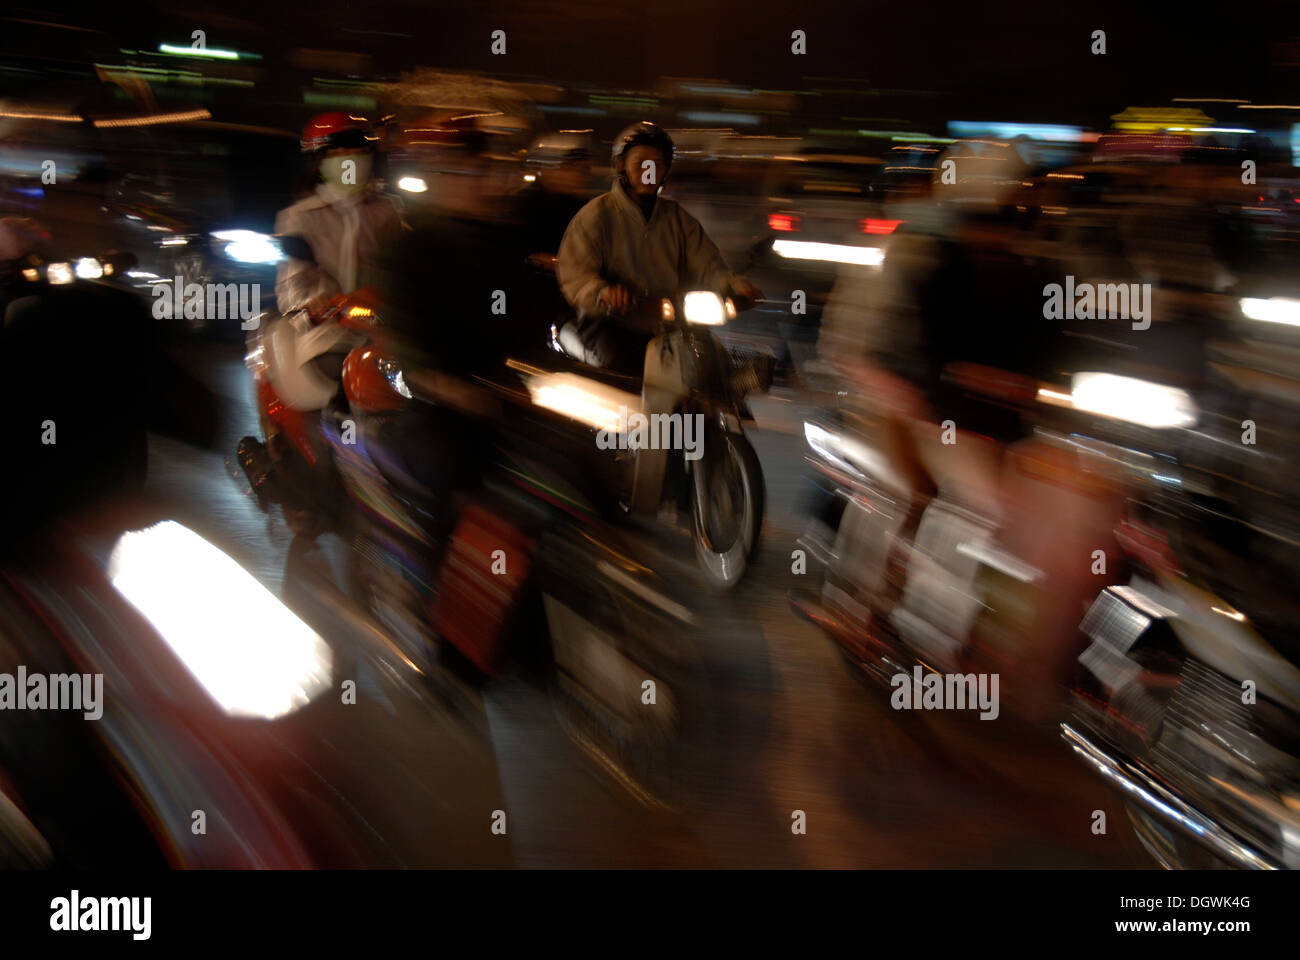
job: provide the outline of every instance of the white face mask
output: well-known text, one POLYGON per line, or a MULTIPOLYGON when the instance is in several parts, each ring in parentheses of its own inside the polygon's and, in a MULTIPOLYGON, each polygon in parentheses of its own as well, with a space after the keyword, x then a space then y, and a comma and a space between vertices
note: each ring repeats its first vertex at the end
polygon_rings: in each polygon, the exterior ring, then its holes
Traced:
POLYGON ((345 194, 354 193, 365 188, 370 179, 372 168, 372 158, 366 154, 326 157, 320 162, 321 180, 333 189, 345 194))

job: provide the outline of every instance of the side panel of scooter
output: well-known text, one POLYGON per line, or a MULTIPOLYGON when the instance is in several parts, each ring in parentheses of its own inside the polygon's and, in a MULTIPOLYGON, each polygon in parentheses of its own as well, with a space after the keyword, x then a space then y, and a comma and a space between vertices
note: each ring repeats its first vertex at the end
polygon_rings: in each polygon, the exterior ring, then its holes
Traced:
POLYGON ((283 317, 270 322, 262 340, 263 358, 270 381, 280 399, 287 407, 297 410, 316 410, 326 405, 337 390, 337 384, 320 375, 307 361, 311 355, 303 358, 299 343, 300 333, 283 317))
POLYGON ((953 664, 981 607, 976 584, 981 562, 963 551, 962 547, 984 547, 993 540, 993 525, 962 509, 936 498, 924 511, 907 563, 907 577, 902 601, 892 614, 891 620, 907 642, 941 664, 953 664))
POLYGON ((853 613, 860 617, 883 587, 888 557, 906 516, 905 510, 891 508, 887 502, 877 505, 854 496, 845 503, 823 587, 823 598, 829 604, 845 613, 853 613))
POLYGON ((422 540, 424 534, 410 516, 403 502, 392 494, 389 484, 372 459, 370 445, 376 443, 377 419, 360 417, 353 424, 354 435, 346 443, 340 433, 343 426, 330 416, 324 422, 323 434, 328 442, 345 491, 352 502, 367 519, 417 541, 422 540))
MULTIPOLYGON (((668 335, 654 338, 647 347, 642 390, 642 411, 648 416, 655 414, 671 414, 687 393, 687 387, 682 378, 681 353, 684 347, 679 336, 668 335)), ((631 509, 641 513, 655 513, 662 496, 663 480, 668 458, 668 450, 650 449, 637 451, 634 481, 631 498, 631 509)))

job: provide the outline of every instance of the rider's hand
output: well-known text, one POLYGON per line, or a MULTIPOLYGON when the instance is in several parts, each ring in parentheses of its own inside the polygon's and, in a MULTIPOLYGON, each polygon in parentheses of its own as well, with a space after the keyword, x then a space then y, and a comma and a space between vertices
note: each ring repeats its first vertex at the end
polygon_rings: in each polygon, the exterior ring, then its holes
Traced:
POLYGON ((631 296, 629 291, 623 284, 612 284, 603 288, 598 297, 598 304, 607 314, 620 314, 627 310, 631 302, 631 296))
POLYGON ((328 306, 333 297, 328 294, 322 293, 318 293, 305 301, 303 305, 310 317, 318 317, 328 306))
POLYGON ((737 280, 734 286, 734 299, 742 301, 744 305, 741 309, 746 309, 761 300, 763 296, 761 289, 748 280, 742 277, 737 280))

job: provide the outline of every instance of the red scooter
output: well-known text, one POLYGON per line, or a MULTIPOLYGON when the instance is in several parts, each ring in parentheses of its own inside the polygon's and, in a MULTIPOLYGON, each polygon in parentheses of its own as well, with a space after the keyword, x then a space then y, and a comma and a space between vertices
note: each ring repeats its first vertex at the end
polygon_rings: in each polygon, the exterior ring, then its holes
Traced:
MULTIPOLYGON (((372 289, 335 297, 318 315, 301 308, 261 316, 247 340, 246 362, 254 381, 263 441, 248 435, 238 444, 237 457, 260 508, 266 512, 276 502, 293 533, 312 537, 336 525, 344 497, 321 427, 322 418, 346 416, 346 407, 340 387, 345 359, 351 351, 367 341, 365 319, 376 314, 372 289)), ((284 237, 279 240, 286 255, 311 262, 311 251, 299 237, 284 237)))

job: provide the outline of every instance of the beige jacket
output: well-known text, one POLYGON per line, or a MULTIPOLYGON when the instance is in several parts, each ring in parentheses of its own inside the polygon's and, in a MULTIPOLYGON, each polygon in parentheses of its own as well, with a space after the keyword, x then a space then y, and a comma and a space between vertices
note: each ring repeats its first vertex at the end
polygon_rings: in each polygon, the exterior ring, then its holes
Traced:
POLYGON ((403 225, 400 210, 390 198, 369 190, 346 196, 332 191, 323 183, 315 193, 279 212, 275 226, 277 235, 296 234, 302 236, 311 247, 317 262, 316 266, 291 259, 282 260, 277 273, 276 292, 279 310, 286 313, 317 294, 347 293, 366 285, 384 285, 383 259, 391 254, 402 233, 403 225))
POLYGON ((659 196, 648 223, 637 204, 617 184, 612 190, 590 201, 575 215, 565 233, 558 253, 557 276, 564 297, 583 316, 597 313, 597 299, 604 286, 620 283, 628 287, 634 296, 670 297, 690 289, 709 289, 724 295, 732 293, 737 277, 728 268, 716 245, 708 236, 699 222, 675 201, 659 196))

